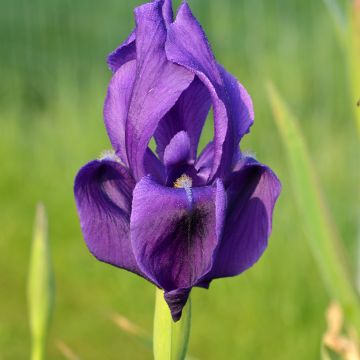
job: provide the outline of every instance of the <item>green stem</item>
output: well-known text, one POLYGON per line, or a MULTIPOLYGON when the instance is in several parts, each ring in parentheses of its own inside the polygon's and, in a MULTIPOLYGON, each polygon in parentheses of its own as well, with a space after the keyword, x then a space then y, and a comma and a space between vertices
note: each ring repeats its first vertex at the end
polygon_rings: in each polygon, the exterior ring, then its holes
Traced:
POLYGON ((44 341, 39 340, 35 340, 33 344, 31 356, 31 360, 43 360, 44 358, 44 341))
POLYGON ((154 316, 154 329, 153 342, 154 360, 181 360, 185 359, 188 346, 191 322, 191 302, 189 297, 188 304, 184 307, 181 319, 175 323, 172 319, 169 308, 164 298, 163 291, 159 289, 156 289, 155 311, 154 316))

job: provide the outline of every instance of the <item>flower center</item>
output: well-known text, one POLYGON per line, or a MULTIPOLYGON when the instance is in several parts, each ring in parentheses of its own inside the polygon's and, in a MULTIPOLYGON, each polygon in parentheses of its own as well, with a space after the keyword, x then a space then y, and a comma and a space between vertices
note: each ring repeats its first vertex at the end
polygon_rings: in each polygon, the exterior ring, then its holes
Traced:
POLYGON ((192 203, 192 179, 188 175, 184 174, 174 182, 174 188, 183 188, 186 192, 187 197, 190 203, 192 203))
POLYGON ((185 174, 184 174, 174 182, 174 187, 177 188, 185 188, 183 189, 190 188, 191 190, 192 184, 192 179, 188 176, 185 174))

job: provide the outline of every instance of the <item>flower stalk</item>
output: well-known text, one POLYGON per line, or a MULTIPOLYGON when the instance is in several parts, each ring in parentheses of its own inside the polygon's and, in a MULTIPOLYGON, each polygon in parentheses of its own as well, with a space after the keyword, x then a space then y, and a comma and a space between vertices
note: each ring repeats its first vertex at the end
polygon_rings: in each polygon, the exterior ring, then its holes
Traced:
POLYGON ((187 352, 191 323, 191 301, 189 297, 186 307, 184 307, 181 319, 177 322, 173 321, 169 308, 164 298, 163 290, 157 288, 155 298, 154 328, 153 341, 154 360, 184 360, 187 352))

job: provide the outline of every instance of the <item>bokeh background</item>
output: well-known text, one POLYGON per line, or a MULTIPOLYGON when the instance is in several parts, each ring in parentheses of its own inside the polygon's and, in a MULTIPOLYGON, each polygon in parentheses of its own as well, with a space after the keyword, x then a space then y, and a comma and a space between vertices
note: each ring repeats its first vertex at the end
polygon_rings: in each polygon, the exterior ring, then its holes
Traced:
MULTIPOLYGON (((131 320, 151 336, 155 288, 139 278, 96 261, 88 252, 81 235, 72 192, 73 180, 78 168, 110 147, 102 120, 102 108, 107 85, 111 75, 104 58, 128 35, 133 26, 132 9, 142 1, 136 0, 1 0, 0 13, 0 359, 27 359, 31 350, 26 297, 26 288, 35 206, 40 199, 48 210, 53 261, 56 280, 56 303, 48 347, 48 359, 65 359, 57 345, 61 340, 82 359, 151 359, 151 348, 114 324, 109 317, 115 312, 131 320)), ((189 354, 195 359, 265 359, 290 360, 318 359, 321 339, 326 327, 324 313, 330 302, 308 246, 300 217, 295 206, 284 149, 273 119, 266 93, 266 82, 271 79, 284 95, 299 119, 328 204, 347 250, 350 268, 356 272, 357 201, 356 196, 359 174, 358 151, 355 124, 350 106, 345 62, 330 17, 321 0, 190 0, 190 5, 206 31, 218 60, 246 86, 254 101, 256 120, 251 132, 242 143, 242 149, 254 153, 260 161, 270 165, 282 180, 283 191, 275 212, 273 232, 268 251, 256 266, 241 276, 214 282, 209 291, 197 289, 193 291, 193 319, 189 354)), ((211 137, 209 125, 201 144, 211 137)))

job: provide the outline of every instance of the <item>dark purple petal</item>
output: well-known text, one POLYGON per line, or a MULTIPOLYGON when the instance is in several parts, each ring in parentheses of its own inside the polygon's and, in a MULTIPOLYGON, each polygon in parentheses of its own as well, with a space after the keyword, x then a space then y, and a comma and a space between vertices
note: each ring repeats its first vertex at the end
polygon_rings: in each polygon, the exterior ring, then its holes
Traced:
POLYGON ((246 158, 241 169, 231 175, 225 185, 228 202, 223 237, 220 243, 212 271, 205 278, 208 282, 215 278, 225 277, 238 275, 256 263, 263 253, 267 246, 272 227, 272 216, 274 207, 281 190, 281 185, 275 174, 267 167, 257 162, 251 158, 246 158))
POLYGON ((131 220, 131 240, 135 256, 140 267, 145 274, 167 292, 179 289, 189 289, 212 268, 214 253, 221 235, 225 208, 225 196, 222 184, 219 180, 214 186, 189 189, 163 187, 156 183, 149 177, 144 177, 136 186, 133 197, 131 220))
POLYGON ((233 158, 237 157, 240 138, 246 133, 253 122, 253 112, 250 98, 243 87, 229 74, 224 71, 217 63, 213 55, 205 34, 185 1, 180 8, 175 21, 169 27, 166 45, 166 52, 169 60, 181 65, 194 72, 207 87, 211 95, 214 111, 214 157, 210 176, 212 180, 216 176, 214 175, 223 177, 233 164, 233 158))
POLYGON ((126 41, 121 44, 117 49, 110 53, 107 59, 107 63, 111 71, 115 73, 122 65, 129 61, 136 59, 136 47, 135 43, 136 35, 134 30, 129 36, 126 41))
POLYGON ((184 130, 188 133, 191 144, 191 155, 192 159, 196 159, 198 144, 202 129, 211 105, 211 99, 209 91, 200 80, 196 77, 189 87, 189 88, 185 90, 178 100, 175 105, 165 116, 160 122, 154 136, 157 144, 157 152, 161 160, 162 159, 165 148, 173 137, 180 131, 184 130))
POLYGON ((80 170, 75 180, 74 192, 82 230, 87 245, 91 253, 99 260, 144 276, 137 264, 131 247, 130 236, 130 218, 132 197, 132 193, 135 186, 135 182, 124 167, 119 162, 108 160, 97 160, 89 163, 80 170))
POLYGON ((112 146, 125 165, 128 166, 128 160, 126 152, 125 134, 125 130, 128 113, 136 74, 136 61, 130 61, 117 70, 112 79, 109 85, 104 107, 104 114, 105 124, 112 146))
POLYGON ((175 322, 179 320, 180 320, 182 313, 183 308, 185 305, 188 299, 190 292, 191 289, 177 289, 169 292, 165 292, 164 297, 170 309, 172 317, 175 322))
POLYGON ((142 178, 146 173, 144 166, 144 157, 148 144, 156 129, 160 120, 174 105, 182 93, 192 82, 194 75, 184 68, 170 62, 166 58, 164 48, 166 37, 166 29, 162 14, 161 2, 153 2, 139 7, 135 10, 136 24, 137 74, 126 126, 126 143, 129 166, 136 180, 142 178))

